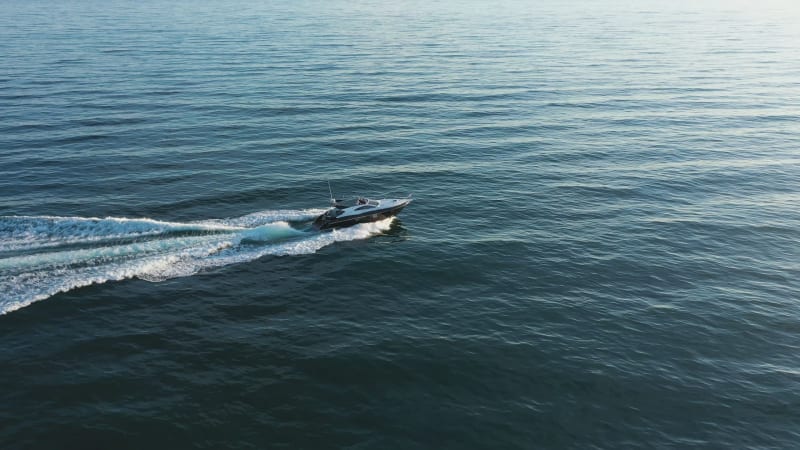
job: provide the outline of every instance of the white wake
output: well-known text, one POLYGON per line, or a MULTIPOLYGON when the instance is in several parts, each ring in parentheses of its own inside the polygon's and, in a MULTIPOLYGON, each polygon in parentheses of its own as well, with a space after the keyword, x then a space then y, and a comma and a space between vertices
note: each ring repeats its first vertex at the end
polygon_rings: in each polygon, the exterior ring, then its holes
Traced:
POLYGON ((292 227, 289 223, 309 221, 324 210, 279 210, 258 212, 234 219, 217 219, 187 222, 167 222, 148 219, 29 216, 0 216, 0 314, 5 314, 56 294, 92 284, 136 277, 150 282, 191 275, 203 270, 250 261, 269 255, 292 255, 309 254, 335 242, 362 239, 388 230, 393 218, 327 232, 305 231, 292 227))

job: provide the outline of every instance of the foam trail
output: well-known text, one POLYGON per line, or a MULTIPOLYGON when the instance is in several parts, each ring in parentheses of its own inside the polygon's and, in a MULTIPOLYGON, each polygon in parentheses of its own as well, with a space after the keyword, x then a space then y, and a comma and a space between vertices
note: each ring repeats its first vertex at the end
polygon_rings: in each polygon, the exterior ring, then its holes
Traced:
POLYGON ((46 216, 36 217, 13 217, 0 217, 0 252, 29 250, 45 247, 61 246, 70 244, 98 242, 117 239, 159 235, 168 232, 199 232, 232 231, 238 226, 220 221, 210 221, 190 223, 179 223, 158 221, 149 219, 57 217, 46 216))
POLYGON ((278 210, 257 212, 233 219, 215 219, 187 222, 165 222, 150 219, 10 216, 0 217, 0 315, 16 310, 59 293, 85 286, 137 277, 149 281, 161 281, 171 278, 191 275, 203 270, 249 261, 266 256, 309 254, 335 242, 362 239, 388 230, 394 218, 323 233, 303 231, 292 227, 290 222, 308 222, 323 210, 278 210))

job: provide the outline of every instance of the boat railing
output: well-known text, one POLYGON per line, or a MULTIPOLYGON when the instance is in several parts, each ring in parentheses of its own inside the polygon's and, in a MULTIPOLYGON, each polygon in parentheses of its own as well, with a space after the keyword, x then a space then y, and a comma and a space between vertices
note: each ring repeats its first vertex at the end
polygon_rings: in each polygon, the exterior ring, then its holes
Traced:
POLYGON ((396 192, 386 192, 368 196, 362 195, 356 195, 352 194, 344 195, 340 196, 337 200, 343 202, 347 202, 346 198, 347 199, 352 199, 352 201, 357 201, 360 197, 368 200, 393 198, 400 199, 408 199, 412 198, 412 194, 399 194, 396 192))

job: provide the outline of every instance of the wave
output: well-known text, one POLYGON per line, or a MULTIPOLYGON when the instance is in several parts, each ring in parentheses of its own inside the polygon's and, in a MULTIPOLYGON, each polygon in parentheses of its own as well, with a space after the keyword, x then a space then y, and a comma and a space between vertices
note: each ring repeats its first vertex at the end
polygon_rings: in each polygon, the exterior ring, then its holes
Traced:
POLYGON ((291 226, 310 221, 324 210, 272 210, 252 213, 238 218, 205 220, 186 222, 169 222, 150 219, 36 216, 0 216, 0 316, 59 293, 89 285, 134 278, 155 282, 192 275, 201 271, 254 260, 269 255, 276 256, 310 254, 334 242, 362 239, 388 230, 394 218, 327 232, 308 231, 291 226))

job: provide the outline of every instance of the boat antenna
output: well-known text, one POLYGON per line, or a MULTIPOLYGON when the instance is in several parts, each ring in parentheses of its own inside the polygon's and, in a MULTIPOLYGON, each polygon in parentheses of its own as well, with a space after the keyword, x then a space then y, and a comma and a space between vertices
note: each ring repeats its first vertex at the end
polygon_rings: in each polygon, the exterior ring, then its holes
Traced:
POLYGON ((329 189, 330 196, 331 202, 332 205, 336 203, 335 201, 334 194, 333 196, 331 185, 329 180, 327 180, 328 185, 329 189))

